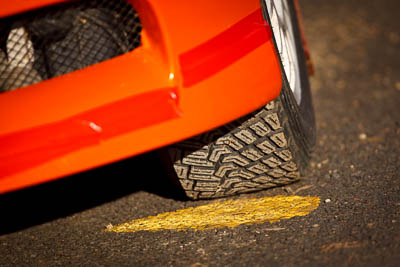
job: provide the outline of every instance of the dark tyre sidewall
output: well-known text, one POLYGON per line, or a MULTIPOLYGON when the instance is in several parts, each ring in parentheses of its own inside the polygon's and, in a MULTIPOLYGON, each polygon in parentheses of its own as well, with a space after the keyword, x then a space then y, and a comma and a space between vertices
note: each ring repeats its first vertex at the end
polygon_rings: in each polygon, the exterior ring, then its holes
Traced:
MULTIPOLYGON (((287 1, 291 16, 291 21, 293 28, 297 55, 298 59, 301 85, 301 100, 300 105, 298 105, 291 90, 283 68, 279 54, 278 55, 281 67, 282 75, 282 87, 281 98, 282 104, 289 118, 289 122, 294 133, 297 146, 302 153, 301 157, 309 158, 315 144, 316 133, 314 112, 310 88, 309 76, 307 70, 305 55, 301 36, 297 14, 293 0, 289 0, 287 1)), ((266 20, 271 25, 270 19, 264 1, 262 0, 263 13, 266 20)), ((275 47, 277 47, 273 33, 272 36, 275 47)))

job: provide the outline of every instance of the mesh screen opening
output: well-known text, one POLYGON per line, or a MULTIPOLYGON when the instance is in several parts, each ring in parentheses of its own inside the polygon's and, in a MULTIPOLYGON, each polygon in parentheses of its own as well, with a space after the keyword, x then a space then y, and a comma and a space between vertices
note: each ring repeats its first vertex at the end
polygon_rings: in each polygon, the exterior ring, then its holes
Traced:
POLYGON ((137 14, 131 5, 123 0, 81 0, 61 4, 32 11, 10 17, 0 19, 0 93, 32 84, 77 70, 81 69, 131 51, 141 44, 141 24, 137 14))

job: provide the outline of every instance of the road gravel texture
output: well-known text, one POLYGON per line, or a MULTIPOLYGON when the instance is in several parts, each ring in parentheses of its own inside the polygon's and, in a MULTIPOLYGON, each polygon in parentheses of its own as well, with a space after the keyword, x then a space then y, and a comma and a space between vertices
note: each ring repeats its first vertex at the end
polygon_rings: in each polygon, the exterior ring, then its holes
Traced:
POLYGON ((160 164, 153 153, 144 155, 49 184, 6 195, 0 196, 0 266, 387 266, 399 266, 400 262, 400 22, 400 2, 396 0, 329 0, 301 0, 305 30, 315 67, 315 75, 311 80, 316 113, 318 136, 317 146, 308 172, 301 182, 285 187, 235 197, 231 199, 242 199, 281 195, 315 196, 320 198, 320 206, 309 214, 277 222, 210 229, 201 231, 189 230, 185 231, 165 230, 154 232, 144 231, 129 233, 105 232, 106 226, 119 224, 143 217, 211 203, 214 201, 185 202, 168 182, 160 164))

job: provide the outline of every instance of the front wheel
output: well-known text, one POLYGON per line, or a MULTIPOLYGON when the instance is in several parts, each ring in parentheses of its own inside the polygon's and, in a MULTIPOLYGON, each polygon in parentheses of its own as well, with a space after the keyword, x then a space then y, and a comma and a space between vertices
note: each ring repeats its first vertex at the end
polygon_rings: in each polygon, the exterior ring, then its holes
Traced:
POLYGON ((298 23, 293 0, 262 0, 264 14, 272 29, 274 42, 278 52, 283 76, 283 87, 279 97, 260 109, 244 117, 208 132, 165 148, 165 152, 173 167, 173 179, 179 183, 190 199, 216 198, 264 189, 292 183, 298 180, 301 173, 308 164, 311 152, 315 142, 315 124, 307 71, 298 23))

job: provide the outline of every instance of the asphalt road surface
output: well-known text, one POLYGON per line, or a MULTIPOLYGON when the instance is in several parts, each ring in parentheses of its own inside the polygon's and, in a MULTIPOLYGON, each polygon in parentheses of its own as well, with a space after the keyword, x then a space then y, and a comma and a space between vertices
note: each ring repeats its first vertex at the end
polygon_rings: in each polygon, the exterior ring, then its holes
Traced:
POLYGON ((318 208, 304 216, 299 216, 277 222, 200 230, 175 231, 169 230, 126 233, 105 232, 106 226, 119 224, 135 219, 190 207, 209 204, 214 201, 185 202, 167 181, 166 176, 155 156, 151 153, 49 184, 0 197, 0 266, 211 266, 400 266, 400 18, 400 1, 396 0, 301 0, 305 29, 315 67, 315 75, 312 79, 313 94, 317 120, 318 142, 309 171, 302 181, 290 186, 232 198, 243 199, 280 195, 314 196, 321 199, 318 208))

